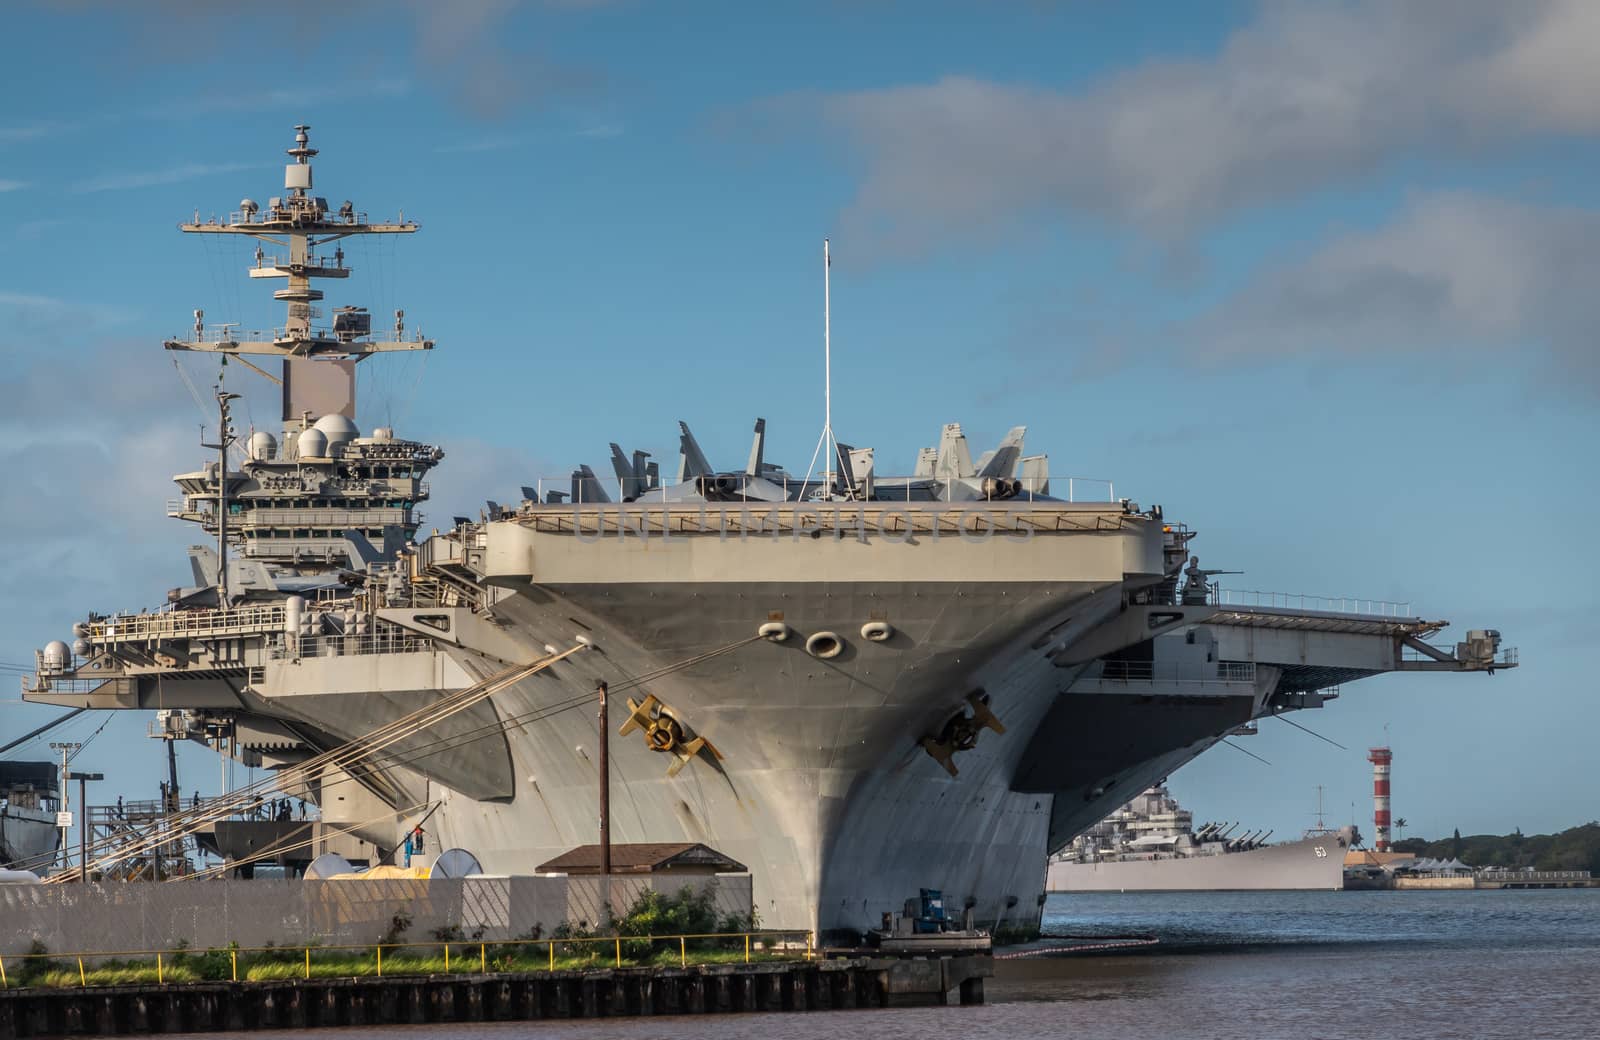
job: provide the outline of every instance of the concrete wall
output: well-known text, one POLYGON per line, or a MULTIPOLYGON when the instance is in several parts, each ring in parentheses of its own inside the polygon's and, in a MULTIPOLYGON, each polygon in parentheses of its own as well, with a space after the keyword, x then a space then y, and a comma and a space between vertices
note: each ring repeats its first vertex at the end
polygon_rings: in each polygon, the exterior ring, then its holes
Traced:
POLYGON ((1395 877, 1393 884, 1394 889, 1419 890, 1445 889, 1454 890, 1470 890, 1475 888, 1475 879, 1469 875, 1459 877, 1395 877))
POLYGON ((734 914, 747 919, 752 911, 753 888, 751 874, 711 876, 669 875, 613 875, 609 879, 598 876, 575 876, 568 879, 567 905, 569 922, 593 928, 602 918, 602 905, 608 904, 614 914, 625 914, 643 892, 653 890, 671 896, 688 887, 696 890, 708 882, 715 882, 714 901, 719 918, 734 914))
POLYGON ((308 943, 329 945, 371 943, 384 936, 397 912, 408 915, 412 922, 401 941, 426 941, 436 929, 458 927, 467 935, 484 925, 484 938, 509 938, 521 933, 515 927, 530 917, 551 927, 563 918, 566 900, 566 878, 307 881, 274 880, 173 883, 22 885, 0 886, 0 954, 21 954, 37 939, 53 952, 169 950, 185 940, 193 948, 308 943))
MULTIPOLYGON (((562 922, 598 921, 600 878, 535 877, 309 881, 254 880, 157 884, 143 883, 0 885, 0 957, 25 953, 36 940, 55 953, 171 950, 183 942, 196 949, 274 944, 372 944, 385 934, 397 912, 412 918, 401 942, 427 942, 436 930, 457 927, 464 936, 493 940, 523 937, 536 929, 547 935, 562 922)), ((612 905, 626 907, 646 885, 673 893, 703 878, 614 878, 612 905)), ((749 913, 751 893, 749 876, 718 878, 717 901, 721 912, 749 913)))

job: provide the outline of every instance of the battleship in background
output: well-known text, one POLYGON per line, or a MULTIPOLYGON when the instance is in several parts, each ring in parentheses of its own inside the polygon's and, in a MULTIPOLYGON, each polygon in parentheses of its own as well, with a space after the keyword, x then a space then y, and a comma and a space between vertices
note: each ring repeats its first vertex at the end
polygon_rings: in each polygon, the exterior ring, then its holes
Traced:
POLYGON ((299 127, 281 196, 181 230, 261 240, 250 277, 285 281, 286 325, 258 336, 204 324, 165 347, 234 357, 282 385, 282 435, 257 430, 231 455, 227 392, 219 392, 218 460, 176 478, 183 495, 168 511, 213 535, 217 546, 191 549, 194 582, 151 613, 89 617, 40 653, 27 700, 106 709, 168 708, 164 734, 202 741, 251 765, 287 769, 517 667, 546 664, 479 703, 360 762, 329 765, 287 792, 320 805, 321 822, 359 836, 379 859, 419 820, 499 874, 521 872, 596 837, 596 685, 631 683, 633 695, 613 708, 611 828, 615 842, 701 842, 750 866, 760 918, 769 926, 860 934, 926 887, 985 926, 1037 924, 1045 896, 1046 858, 1135 794, 1259 716, 1324 706, 1342 683, 1393 670, 1490 671, 1516 663, 1487 629, 1447 649, 1424 642, 1445 626, 1383 605, 1225 600, 1189 554, 1193 530, 1127 498, 1080 501, 1083 485, 1051 478, 1045 455, 1025 456, 1021 428, 974 461, 958 424, 947 425, 905 478, 879 473, 871 448, 825 450, 823 478, 796 478, 767 460, 762 422, 744 466, 719 470, 682 425, 676 478, 669 481, 647 454, 612 446, 614 481, 586 467, 418 540, 427 475, 444 453, 384 427, 363 434, 356 424, 354 366, 382 352, 431 349, 396 313, 392 338, 375 339, 368 311, 342 306, 320 325, 318 282, 348 277, 338 239, 415 232, 415 222, 372 222, 349 201, 333 208, 313 190, 309 136, 299 127), (277 375, 244 359, 280 359, 277 375))
POLYGON ((58 828, 59 790, 57 764, 47 761, 0 761, 0 867, 38 870, 54 862, 62 831, 58 828))
POLYGON ((1163 785, 1147 788, 1126 805, 1074 839, 1067 848, 1050 858, 1046 884, 1049 892, 1116 891, 1281 890, 1341 890, 1345 852, 1358 841, 1354 826, 1331 830, 1319 824, 1297 840, 1267 845, 1270 832, 1252 831, 1233 836, 1236 824, 1208 823, 1194 830, 1192 814, 1179 806, 1163 785))

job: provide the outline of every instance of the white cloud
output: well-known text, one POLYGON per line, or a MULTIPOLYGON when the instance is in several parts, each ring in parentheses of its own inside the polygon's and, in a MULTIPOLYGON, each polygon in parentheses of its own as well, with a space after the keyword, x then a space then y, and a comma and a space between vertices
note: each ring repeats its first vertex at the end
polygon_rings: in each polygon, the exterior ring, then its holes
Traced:
POLYGON ((48 121, 9 127, 0 127, 0 144, 13 144, 31 141, 64 132, 72 129, 72 124, 54 121, 48 121))
POLYGON ((0 193, 15 191, 29 187, 28 182, 11 179, 0 179, 0 193))
POLYGON ((75 334, 126 321, 131 313, 125 309, 91 301, 70 300, 34 293, 0 290, 0 307, 8 310, 0 327, 0 346, 18 358, 30 352, 30 346, 39 345, 53 349, 61 345, 59 333, 70 331, 75 334))
POLYGON ((411 88, 406 80, 389 77, 378 77, 372 79, 289 87, 270 87, 230 93, 204 93, 180 99, 151 110, 147 114, 155 118, 186 118, 209 113, 275 109, 301 110, 315 106, 366 100, 404 97, 411 88))
POLYGON ((1592 289, 1600 280, 1600 211, 1570 207, 1539 207, 1471 193, 1442 193, 1417 198, 1397 219, 1382 228, 1340 234, 1297 261, 1275 267, 1196 320, 1178 328, 1172 338, 1214 361, 1316 354, 1337 355, 1436 352, 1453 354, 1469 365, 1471 357, 1489 358, 1493 370, 1517 377, 1531 370, 1570 388, 1600 391, 1600 363, 1593 348, 1593 330, 1600 325, 1600 301, 1592 289))
MULTIPOLYGON (((0 628, 11 635, 0 657, 16 661, 30 647, 61 636, 84 612, 160 605, 167 589, 189 580, 182 546, 198 540, 197 531, 165 516, 164 501, 175 495, 171 474, 193 468, 204 456, 198 445, 198 416, 160 349, 127 341, 89 346, 73 340, 70 364, 61 350, 28 356, 3 345, 13 363, 0 378, 0 394, 13 404, 0 417, 0 462, 12 476, 0 486, 0 513, 13 544, 13 582, 31 595, 0 602, 0 628)), ((62 301, 40 300, 49 307, 62 301)))
POLYGON ((71 191, 81 193, 135 189, 176 183, 218 174, 250 169, 255 164, 241 163, 207 164, 203 163, 185 163, 158 170, 115 172, 107 173, 77 181, 70 186, 71 191))
POLYGON ((1412 4, 1360 0, 1346 4, 1271 3, 1209 59, 1158 59, 1076 91, 1045 90, 956 76, 925 84, 782 99, 778 113, 801 112, 846 135, 866 165, 864 178, 846 216, 854 228, 903 249, 923 248, 943 238, 1046 211, 1075 211, 1107 216, 1167 237, 1207 224, 1236 209, 1326 186, 1410 154, 1465 154, 1542 135, 1592 135, 1600 125, 1600 5, 1581 0, 1505 3, 1489 0, 1412 4))
POLYGON ((517 147, 521 142, 519 138, 509 135, 492 135, 435 147, 433 151, 440 154, 454 154, 463 153, 467 154, 499 151, 517 147))

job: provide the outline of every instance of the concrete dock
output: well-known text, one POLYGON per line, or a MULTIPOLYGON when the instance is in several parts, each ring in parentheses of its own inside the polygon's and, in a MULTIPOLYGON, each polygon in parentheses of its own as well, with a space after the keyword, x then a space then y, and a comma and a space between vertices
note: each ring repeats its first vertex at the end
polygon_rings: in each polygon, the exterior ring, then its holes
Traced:
POLYGON ((326 979, 0 990, 0 1040, 88 1035, 133 1035, 433 1023, 824 1010, 983 1003, 983 981, 994 971, 990 956, 974 955, 924 959, 852 958, 680 968, 613 968, 598 970, 410 977, 326 979))

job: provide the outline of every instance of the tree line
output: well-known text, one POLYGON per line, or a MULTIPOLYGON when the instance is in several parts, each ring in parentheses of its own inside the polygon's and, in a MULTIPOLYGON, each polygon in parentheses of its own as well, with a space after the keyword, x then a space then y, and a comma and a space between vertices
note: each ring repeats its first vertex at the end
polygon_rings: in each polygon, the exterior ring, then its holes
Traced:
POLYGON ((1457 858, 1470 866, 1518 869, 1529 867, 1540 870, 1587 870, 1600 877, 1600 822, 1593 821, 1553 834, 1525 835, 1518 829, 1507 835, 1462 835, 1458 829, 1449 837, 1441 839, 1408 838, 1393 844, 1394 851, 1441 859, 1457 858))

